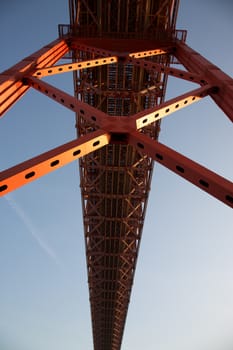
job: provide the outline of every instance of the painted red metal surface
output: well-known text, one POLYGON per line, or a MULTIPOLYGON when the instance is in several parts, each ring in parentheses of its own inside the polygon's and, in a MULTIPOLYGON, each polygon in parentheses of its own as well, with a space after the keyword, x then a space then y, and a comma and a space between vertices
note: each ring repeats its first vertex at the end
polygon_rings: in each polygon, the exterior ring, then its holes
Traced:
POLYGON ((64 40, 58 39, 57 40, 45 46, 45 47, 26 58, 14 66, 0 74, 0 116, 2 116, 17 100, 21 98, 28 89, 28 87, 24 85, 23 80, 26 74, 32 74, 36 69, 44 67, 48 65, 52 65, 60 59, 69 50, 67 44, 64 40))
POLYGON ((148 155, 156 161, 190 182, 196 186, 210 194, 227 205, 233 208, 233 183, 188 158, 155 140, 152 140, 141 133, 137 132, 129 134, 129 142, 132 146, 137 148, 147 155, 148 155))
POLYGON ((75 160, 108 144, 110 140, 110 135, 105 132, 98 130, 79 139, 76 139, 56 148, 46 152, 40 155, 15 166, 4 171, 0 172, 0 195, 5 195, 10 192, 55 170, 75 160))
POLYGON ((215 103, 219 106, 232 122, 233 120, 233 103, 232 105, 233 97, 233 79, 216 66, 209 61, 197 52, 184 43, 176 42, 176 50, 175 54, 177 58, 184 66, 188 71, 192 71, 202 75, 204 80, 218 88, 218 92, 210 94, 215 103))
POLYGON ((77 139, 0 173, 0 195, 3 195, 74 160, 79 158, 86 252, 94 344, 95 350, 120 350, 136 265, 152 176, 153 162, 158 162, 169 169, 227 205, 233 208, 233 183, 172 149, 158 142, 161 119, 209 95, 231 120, 233 120, 232 98, 233 94, 233 80, 184 43, 185 33, 178 37, 179 33, 174 29, 178 6, 176 1, 146 1, 147 6, 143 8, 143 2, 128 1, 124 2, 113 1, 102 3, 102 9, 98 8, 98 2, 70 0, 71 26, 67 26, 67 30, 63 38, 57 40, 0 75, 0 102, 2 115, 30 88, 37 90, 63 106, 76 113, 78 135, 77 139), (165 102, 165 93, 168 75, 198 84, 197 88, 165 102), (69 72, 73 71, 76 96, 72 96, 42 80, 44 76, 69 72), (68 52, 73 59, 71 63, 55 66, 55 63, 68 52), (182 64, 187 70, 177 69, 169 64, 174 62, 182 64))

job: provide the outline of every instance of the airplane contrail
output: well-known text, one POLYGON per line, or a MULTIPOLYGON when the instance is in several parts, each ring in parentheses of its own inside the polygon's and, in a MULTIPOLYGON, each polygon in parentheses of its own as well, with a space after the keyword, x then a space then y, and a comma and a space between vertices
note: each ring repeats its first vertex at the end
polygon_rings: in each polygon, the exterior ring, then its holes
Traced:
POLYGON ((55 253, 47 244, 38 234, 36 229, 29 218, 25 212, 16 201, 16 200, 12 198, 12 194, 11 197, 9 194, 4 197, 8 203, 9 205, 21 220, 24 224, 27 229, 40 247, 57 265, 62 266, 61 262, 58 259, 55 253))

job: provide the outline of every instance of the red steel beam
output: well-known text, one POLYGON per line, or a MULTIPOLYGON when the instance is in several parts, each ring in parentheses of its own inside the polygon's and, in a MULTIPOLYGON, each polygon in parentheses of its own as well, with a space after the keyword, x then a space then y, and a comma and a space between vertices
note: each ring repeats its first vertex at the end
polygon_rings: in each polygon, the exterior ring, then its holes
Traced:
POLYGON ((109 56, 111 57, 99 58, 95 59, 86 61, 79 61, 81 62, 67 64, 48 67, 41 69, 37 69, 35 73, 32 75, 40 78, 44 76, 48 76, 56 74, 59 74, 71 71, 100 66, 108 64, 112 64, 118 62, 118 57, 116 56, 109 56))
POLYGON ((134 147, 169 169, 187 180, 201 189, 213 196, 227 205, 233 208, 233 183, 230 181, 211 171, 179 153, 155 140, 152 140, 144 134, 137 132, 132 132, 129 136, 129 143, 134 147))
POLYGON ((200 84, 200 85, 207 84, 208 81, 205 81, 204 76, 203 74, 199 74, 194 72, 189 72, 179 69, 172 67, 168 67, 164 65, 152 62, 146 60, 140 59, 131 58, 131 55, 128 56, 130 57, 127 62, 131 63, 136 66, 139 66, 147 70, 163 73, 174 77, 186 80, 192 82, 200 84))
POLYGON ((208 83, 218 87, 218 92, 210 95, 215 102, 224 112, 229 118, 233 123, 233 79, 197 52, 184 43, 177 41, 176 45, 176 49, 174 53, 175 56, 184 67, 189 71, 191 71, 201 75, 208 83))
POLYGON ((65 53, 69 51, 67 43, 64 40, 58 39, 57 40, 44 47, 40 50, 25 58, 20 62, 9 69, 5 71, 0 74, 0 117, 19 99, 20 99, 29 88, 23 84, 23 79, 25 75, 29 75, 33 73, 36 68, 42 68, 48 65, 52 65, 60 59, 65 53))
POLYGON ((136 58, 134 59, 139 58, 146 57, 158 55, 167 54, 171 53, 173 51, 173 47, 169 46, 167 47, 163 47, 159 49, 158 48, 150 50, 141 51, 137 52, 133 52, 129 54, 129 57, 133 58, 131 59, 136 58))
MULTIPOLYGON (((61 73, 65 71, 84 69, 118 62, 119 56, 113 56, 58 66, 51 66, 69 50, 65 41, 59 39, 41 49, 36 53, 26 58, 12 68, 0 75, 0 91, 1 115, 27 91, 30 86, 78 114, 97 127, 104 129, 105 141, 97 142, 95 134, 88 135, 88 150, 85 154, 110 142, 110 137, 117 133, 128 135, 128 142, 132 144, 151 157, 228 205, 232 206, 232 183, 216 174, 167 147, 147 138, 136 131, 200 99, 209 94, 229 117, 233 121, 233 108, 231 102, 233 98, 233 80, 219 69, 193 50, 183 43, 176 43, 175 57, 190 71, 186 72, 154 63, 138 58, 166 53, 164 49, 140 51, 129 54, 128 61, 134 65, 198 83, 203 86, 168 101, 152 109, 146 110, 128 118, 120 117, 111 117, 104 113, 45 82, 34 77, 41 77, 47 75, 61 73), (154 155, 164 153, 161 159, 154 155)), ((68 159, 65 154, 77 146, 85 145, 86 139, 82 138, 69 143, 2 172, 1 176, 0 193, 4 194, 53 170, 73 160, 74 155, 68 159), (65 156, 66 162, 62 161, 65 156)), ((93 47, 86 47, 87 51, 93 51, 93 47)), ((108 54, 104 49, 101 54, 108 54)))
POLYGON ((60 90, 34 77, 26 77, 26 83, 68 108, 79 113, 88 121, 105 130, 89 134, 81 139, 72 141, 66 144, 32 159, 4 171, 0 173, 0 194, 3 195, 64 165, 109 143, 111 136, 117 133, 122 134, 127 134, 127 141, 144 153, 207 192, 220 200, 229 206, 233 206, 233 185, 232 183, 175 151, 155 141, 136 131, 136 129, 140 129, 194 102, 211 93, 213 88, 208 85, 206 85, 170 100, 157 107, 150 110, 146 110, 128 118, 110 116, 80 101, 60 90), (99 135, 103 137, 98 139, 99 135), (95 133, 99 133, 97 137, 95 133))
POLYGON ((177 111, 183 108, 188 106, 193 103, 198 101, 209 94, 214 88, 209 85, 206 85, 202 87, 188 92, 184 94, 167 101, 154 108, 145 110, 136 114, 130 118, 136 120, 136 128, 139 129, 144 127, 177 111))
POLYGON ((108 115, 101 111, 81 101, 59 89, 46 82, 42 81, 37 78, 28 76, 30 77, 25 77, 24 82, 27 85, 33 88, 47 96, 56 102, 76 113, 80 113, 83 117, 85 119, 93 124, 97 124, 100 128, 108 115))
MULTIPOLYGON (((72 50, 78 50, 91 53, 100 56, 98 55, 106 57, 108 56, 110 57, 115 55, 115 52, 104 48, 96 47, 87 41, 89 41, 87 38, 87 40, 83 38, 72 38, 71 42, 71 46, 70 46, 72 50)), ((93 40, 90 41, 94 44, 93 40)))
POLYGON ((110 135, 102 130, 99 130, 92 133, 53 149, 40 155, 6 170, 0 172, 0 196, 4 195, 55 170, 75 160, 108 144, 110 140, 110 135))

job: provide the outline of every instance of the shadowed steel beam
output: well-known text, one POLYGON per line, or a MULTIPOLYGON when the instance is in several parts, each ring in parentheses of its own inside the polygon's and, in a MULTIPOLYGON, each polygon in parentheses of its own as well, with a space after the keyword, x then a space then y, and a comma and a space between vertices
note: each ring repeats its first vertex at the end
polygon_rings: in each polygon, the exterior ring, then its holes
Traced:
MULTIPOLYGON (((192 82, 197 83, 202 85, 207 83, 209 81, 205 81, 203 75, 192 72, 188 72, 183 70, 172 67, 168 67, 164 65, 144 60, 139 58, 137 59, 133 58, 129 58, 128 61, 129 62, 136 66, 140 66, 146 70, 153 72, 153 71, 162 73, 178 78, 186 80, 192 82)), ((131 56, 130 54, 129 57, 131 56)))
POLYGON ((130 144, 147 155, 148 155, 153 159, 187 180, 224 203, 233 208, 233 183, 208 169, 193 161, 181 154, 162 144, 155 140, 152 140, 146 136, 138 132, 132 132, 129 136, 129 140, 130 144))
POLYGON ((100 127, 108 116, 103 112, 94 108, 88 104, 81 101, 59 89, 49 84, 34 77, 27 77, 24 79, 24 83, 35 89, 41 93, 42 93, 50 98, 54 101, 69 109, 74 112, 79 113, 85 119, 93 124, 97 124, 100 127))
POLYGON ((178 42, 176 44, 175 56, 185 68, 191 71, 202 75, 204 79, 218 88, 218 92, 210 95, 217 105, 218 105, 233 123, 233 79, 222 71, 216 66, 206 59, 201 55, 197 52, 184 43, 178 42))

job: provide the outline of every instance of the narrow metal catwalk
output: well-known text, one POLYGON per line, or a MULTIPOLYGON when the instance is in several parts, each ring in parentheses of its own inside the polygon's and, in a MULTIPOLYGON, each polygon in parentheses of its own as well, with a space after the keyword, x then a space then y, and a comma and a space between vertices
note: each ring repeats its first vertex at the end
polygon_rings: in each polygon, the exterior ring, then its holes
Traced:
POLYGON ((209 95, 233 122, 233 116, 231 78, 192 49, 185 44, 186 30, 176 30, 176 21, 179 4, 179 0, 115 0, 109 1, 69 0, 70 24, 59 24, 59 38, 0 75, 0 111, 2 115, 31 88, 47 96, 76 113, 77 138, 67 143, 4 171, 0 175, 0 193, 3 195, 72 161, 79 160, 86 256, 94 345, 94 350, 120 350, 121 346, 134 277, 151 183, 154 161, 158 162, 177 174, 226 204, 233 207, 233 184, 225 179, 159 142, 158 141, 161 119, 180 109, 196 102, 209 95), (165 97, 168 75, 199 85, 195 89, 167 101, 165 97), (43 77, 73 71, 74 85, 74 97, 43 81, 43 77))

